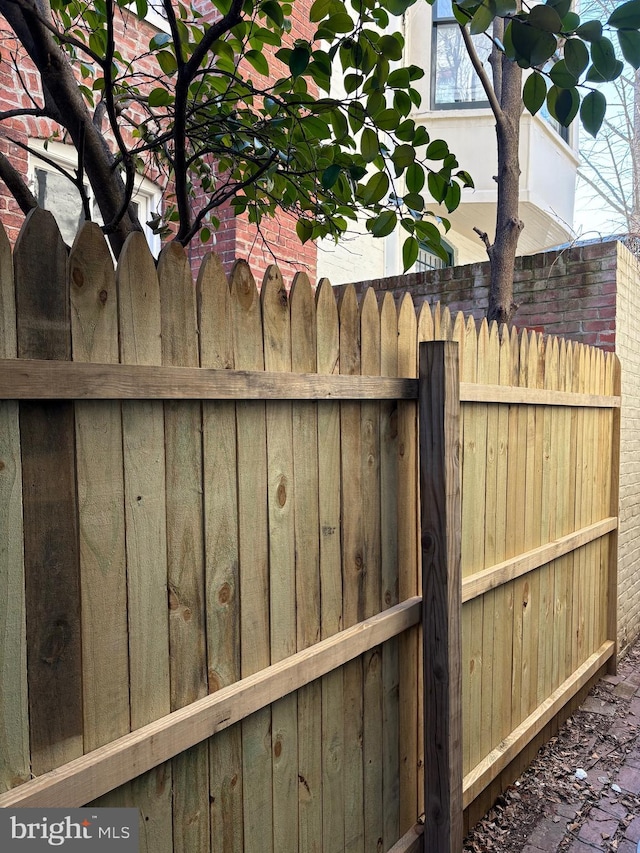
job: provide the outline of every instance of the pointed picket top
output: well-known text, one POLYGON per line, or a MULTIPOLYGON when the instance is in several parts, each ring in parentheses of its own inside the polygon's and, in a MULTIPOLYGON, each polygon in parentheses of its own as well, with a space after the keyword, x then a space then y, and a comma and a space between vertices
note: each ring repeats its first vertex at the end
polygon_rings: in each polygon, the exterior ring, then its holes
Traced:
POLYGON ((508 386, 512 384, 512 349, 510 343, 510 331, 507 325, 502 325, 499 330, 500 359, 499 372, 499 384, 503 386, 508 386))
POLYGON ((384 296, 382 303, 380 315, 381 333, 381 361, 380 370, 382 376, 397 376, 398 368, 398 320, 396 304, 391 293, 387 291, 384 296))
POLYGON ((289 304, 289 297, 279 268, 271 264, 266 271, 263 279, 260 296, 262 310, 265 360, 265 370, 272 371, 289 371, 291 363, 291 334, 289 304))
POLYGON ((559 338, 559 345, 558 368, 558 389, 562 391, 566 391, 567 350, 567 343, 565 338, 559 338))
POLYGON ((398 376, 413 378, 417 376, 417 319, 414 305, 411 294, 407 292, 403 296, 400 306, 398 321, 398 376))
POLYGON ((519 382, 519 349, 520 347, 518 329, 514 326, 509 330, 509 344, 511 352, 511 370, 510 385, 514 386, 518 386, 519 382))
POLYGON ((160 253, 157 271, 159 283, 161 304, 162 354, 163 363, 169 365, 195 367, 199 366, 199 357, 196 294, 188 258, 184 249, 180 244, 173 242, 165 246, 160 253))
POLYGON ((468 382, 476 382, 477 376, 477 359, 478 339, 475 322, 473 316, 467 316, 465 324, 463 353, 460 377, 461 381, 468 382))
POLYGON ((429 304, 425 301, 420 306, 418 316, 418 341, 421 342, 434 340, 434 333, 433 318, 429 304))
POLYGON ((121 346, 121 363, 144 365, 159 365, 162 361, 160 306, 159 285, 154 261, 144 236, 141 232, 134 232, 128 236, 118 262, 116 273, 118 292, 119 322, 121 346))
POLYGON ((523 337, 527 336, 527 353, 525 361, 521 360, 521 370, 525 369, 525 375, 523 380, 521 380, 521 385, 525 385, 530 388, 542 387, 544 379, 544 371, 540 369, 539 354, 539 341, 537 333, 534 331, 523 330, 523 337))
POLYGON ((604 352, 604 386, 605 390, 604 393, 609 394, 613 394, 613 364, 615 356, 610 352, 604 352))
POLYGON ((299 373, 316 373, 317 330, 315 301, 313 288, 306 273, 298 272, 294 277, 289 298, 290 302, 291 326, 292 370, 299 373))
POLYGON ((519 355, 518 366, 518 371, 516 384, 521 387, 525 387, 529 384, 527 379, 528 371, 529 348, 530 338, 528 331, 525 329, 519 333, 519 346, 518 351, 519 355))
POLYGON ((544 388, 552 390, 558 390, 559 347, 558 346, 558 340, 555 336, 546 340, 545 363, 545 367, 544 388))
POLYGON ((0 358, 15 358, 17 354, 16 321, 15 295, 13 273, 13 264, 11 247, 4 227, 0 221, 0 358))
POLYGON ((476 381, 481 384, 485 384, 489 381, 487 375, 489 365, 488 360, 489 354, 488 350, 489 344, 489 332, 487 319, 483 318, 477 330, 476 377, 476 381))
POLYGON ((317 372, 325 374, 335 374, 339 372, 339 318, 337 305, 332 285, 327 278, 322 278, 319 283, 316 292, 317 351, 317 372))
POLYGON ((196 285, 198 313, 200 356, 201 367, 220 369, 232 369, 234 365, 233 336, 233 326, 231 318, 231 298, 229 285, 222 262, 217 254, 208 253, 201 264, 196 285))
POLYGON ((361 374, 375 376, 380 374, 380 316, 375 291, 368 287, 360 304, 360 330, 361 352, 361 374))
POLYGON ((252 273, 246 261, 238 260, 234 265, 231 276, 231 307, 234 341, 235 365, 236 369, 251 370, 264 370, 264 359, 262 329, 262 318, 260 298, 252 273))
POLYGON ((452 321, 450 309, 446 306, 442 309, 441 320, 441 335, 443 340, 450 340, 452 333, 452 321))
POLYGON ((458 343, 458 366, 460 379, 462 378, 464 353, 464 347, 466 332, 466 319, 463 313, 460 311, 456 314, 451 333, 451 341, 458 343))
POLYGON ((498 324, 493 320, 488 327, 487 364, 485 380, 488 384, 496 385, 499 384, 500 366, 500 345, 498 324))
POLYGON ((19 357, 68 360, 71 354, 70 335, 70 318, 67 275, 67 250, 53 215, 42 208, 34 208, 27 216, 22 226, 14 248, 15 292, 17 323, 17 348, 19 357))
POLYGON ((438 300, 432 307, 433 324, 434 334, 434 340, 442 340, 441 331, 441 306, 438 300))
POLYGON ((340 373, 347 375, 356 375, 360 373, 359 324, 359 313, 355 288, 349 284, 342 294, 339 304, 340 336, 340 373))
POLYGON ((101 363, 118 363, 118 314, 115 272, 107 243, 99 226, 93 222, 84 222, 78 231, 69 256, 68 271, 71 307, 72 349, 74 361, 101 363))

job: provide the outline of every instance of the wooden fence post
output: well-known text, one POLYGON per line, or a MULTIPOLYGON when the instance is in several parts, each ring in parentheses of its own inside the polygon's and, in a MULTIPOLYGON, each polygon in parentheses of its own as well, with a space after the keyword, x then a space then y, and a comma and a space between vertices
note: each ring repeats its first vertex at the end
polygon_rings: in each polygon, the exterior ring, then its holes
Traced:
POLYGON ((419 415, 422 561, 423 580, 424 708, 425 774, 425 816, 424 853, 461 853, 463 840, 462 766, 461 599, 461 565, 460 548, 461 510, 459 469, 460 413, 457 344, 449 341, 420 343, 419 364, 419 415))

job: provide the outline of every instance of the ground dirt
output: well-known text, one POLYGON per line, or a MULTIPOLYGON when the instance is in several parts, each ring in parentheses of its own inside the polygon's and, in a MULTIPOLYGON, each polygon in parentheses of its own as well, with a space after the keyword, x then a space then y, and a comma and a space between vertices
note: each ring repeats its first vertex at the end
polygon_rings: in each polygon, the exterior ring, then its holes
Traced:
POLYGON ((637 642, 619 664, 617 676, 606 676, 595 686, 582 706, 564 725, 550 743, 541 749, 532 765, 506 792, 466 838, 464 848, 465 853, 550 853, 587 853, 596 850, 636 853, 640 836, 640 642, 637 642))

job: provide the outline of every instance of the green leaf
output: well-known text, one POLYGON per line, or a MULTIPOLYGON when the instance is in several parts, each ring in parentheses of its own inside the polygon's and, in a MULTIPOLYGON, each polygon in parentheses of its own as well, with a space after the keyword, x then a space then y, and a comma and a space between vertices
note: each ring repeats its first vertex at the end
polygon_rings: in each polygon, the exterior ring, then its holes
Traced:
POLYGON ((389 188, 389 179, 386 173, 382 172, 377 172, 371 177, 366 185, 363 195, 363 200, 366 205, 370 205, 378 203, 388 194, 389 188))
POLYGON ((403 203, 411 210, 417 212, 421 212, 424 210, 425 202, 423 196, 418 193, 411 192, 413 193, 408 193, 403 196, 403 203))
POLYGON ((456 182, 452 182, 449 187, 444 201, 449 213, 453 211, 459 206, 461 198, 461 190, 460 185, 456 182))
POLYGON ((304 219, 298 219, 296 223, 296 231, 297 235, 302 243, 306 243, 312 236, 313 230, 313 226, 308 220, 304 219))
POLYGON ((370 229, 374 236, 379 238, 391 234, 395 228, 397 223, 397 216, 395 211, 384 211, 371 221, 370 229))
POLYGON ((309 64, 310 56, 310 52, 309 48, 302 46, 298 46, 293 49, 289 57, 288 66, 294 78, 299 76, 305 72, 309 64))
POLYGON ((472 35, 477 35, 485 32, 492 23, 494 18, 494 14, 491 9, 488 3, 484 3, 478 7, 473 16, 470 23, 469 30, 472 35))
POLYGON ((256 50, 249 50, 244 54, 244 58, 249 62, 256 71, 264 76, 269 76, 269 69, 268 62, 264 54, 256 50))
POLYGON ((333 164, 325 169, 321 177, 321 182, 324 189, 329 189, 333 187, 338 179, 342 168, 337 164, 333 164))
POLYGON ((440 174, 433 172, 429 172, 428 177, 428 185, 429 191, 433 198, 438 202, 444 202, 448 189, 448 183, 440 174))
POLYGON ((640 67, 640 32, 633 30, 621 30, 618 30, 618 39, 622 53, 627 62, 636 70, 640 67))
POLYGON ((415 151, 412 145, 404 144, 396 147, 391 158, 393 163, 398 169, 403 170, 413 163, 415 160, 415 151))
POLYGON ((148 102, 149 107, 165 106, 173 102, 173 97, 166 89, 158 87, 154 89, 149 93, 148 102))
POLYGON ((548 33, 559 33, 562 29, 562 16, 551 5, 537 5, 532 7, 528 17, 529 24, 536 29, 544 31, 548 33))
POLYGON ((406 272, 414 265, 418 257, 419 251, 419 244, 415 237, 410 236, 404 241, 402 250, 403 260, 403 271, 406 272))
POLYGON ((572 4, 572 0, 547 0, 546 5, 554 9, 562 20, 566 15, 569 11, 572 4))
POLYGON ((595 138, 603 122, 606 110, 606 97, 599 91, 595 90, 588 93, 583 100, 580 110, 580 116, 582 124, 586 131, 595 138))
POLYGON ((601 22, 593 20, 595 21, 589 21, 579 26, 576 30, 576 35, 586 41, 591 42, 599 40, 602 36, 603 31, 601 22))
POLYGON ((392 131, 398 127, 400 121, 400 117, 398 113, 395 109, 386 109, 375 116, 375 123, 381 130, 392 131))
POLYGON ((607 23, 611 26, 618 29, 626 29, 637 30, 640 26, 640 0, 631 0, 616 8, 609 18, 607 23))
POLYGON ((377 134, 369 128, 365 128, 362 133, 360 144, 361 153, 366 162, 372 162, 379 153, 379 144, 377 134))
POLYGON ((433 160, 443 160, 449 153, 449 149, 446 142, 438 139, 439 140, 433 140, 428 146, 426 152, 426 158, 433 160))
POLYGON ((501 17, 506 17, 515 14, 517 10, 517 5, 515 0, 495 0, 495 15, 501 17))
POLYGON ((578 81, 576 76, 570 72, 566 64, 565 60, 560 60, 555 63, 550 72, 551 81, 560 88, 567 89, 574 87, 578 81))
POLYGON ((561 125, 565 127, 569 126, 577 114, 580 104, 580 97, 578 92, 575 88, 567 89, 561 89, 553 85, 549 90, 547 98, 547 105, 552 116, 558 120, 561 125))
POLYGON ((378 48, 381 52, 383 56, 391 61, 397 61, 402 58, 403 50, 403 45, 400 38, 393 35, 383 35, 378 42, 378 48))
POLYGON ((613 43, 607 38, 604 37, 591 44, 591 57, 593 64, 604 80, 610 81, 616 78, 617 65, 618 61, 616 58, 613 43))
POLYGON ((135 0, 136 10, 137 14, 139 18, 143 19, 147 16, 148 12, 148 5, 147 0, 135 0))
POLYGON ((579 15, 574 12, 568 12, 563 18, 562 24, 564 33, 570 33, 576 31, 580 24, 580 19, 579 15))
POLYGON ((332 0, 315 0, 309 12, 309 20, 314 23, 321 21, 328 14, 332 0))
POLYGON ((537 113, 544 103, 547 92, 547 88, 545 80, 543 76, 537 72, 533 72, 526 80, 523 89, 523 102, 527 110, 533 115, 537 113))
POLYGON ((149 49, 153 51, 170 43, 171 43, 171 36, 167 33, 158 33, 150 40, 149 45, 149 49))
POLYGON ((570 38, 566 40, 564 47, 564 59, 567 69, 573 74, 576 79, 582 74, 589 64, 589 52, 587 47, 581 40, 574 38, 570 38))
POLYGON ((471 176, 466 170, 461 170, 456 173, 456 177, 460 180, 465 188, 474 188, 474 184, 473 180, 471 176))
MULTIPOLYGON (((512 43, 517 56, 524 58, 530 65, 537 66, 547 61, 555 52, 557 48, 557 40, 553 34, 525 24, 517 19, 512 19, 510 28, 512 43)), ((536 6, 533 10, 545 7, 536 6)))
POLYGON ((420 193, 424 186, 425 182, 425 175, 423 167, 419 163, 413 162, 407 169, 405 177, 405 182, 408 190, 412 193, 420 193))
POLYGON ((162 50, 157 53, 156 56, 158 63, 165 74, 172 75, 177 69, 177 62, 174 54, 166 50, 162 50))

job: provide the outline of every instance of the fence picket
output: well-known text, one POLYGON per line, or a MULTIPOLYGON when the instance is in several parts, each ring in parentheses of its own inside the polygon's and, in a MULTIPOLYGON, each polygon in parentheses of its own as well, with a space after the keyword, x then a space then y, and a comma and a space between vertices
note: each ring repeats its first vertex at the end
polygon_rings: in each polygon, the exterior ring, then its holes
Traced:
MULTIPOLYGON (((30 773, 29 733, 23 542, 22 501, 22 484, 20 452, 19 410, 17 401, 1 401, 0 406, 0 538, 0 636, 5 639, 0 649, 0 793, 28 780, 30 773)), ((11 248, 4 228, 0 222, 0 358, 16 359, 17 351, 14 276, 11 248)))
MULTIPOLYGON (((163 404, 159 401, 130 401, 122 405, 129 633, 131 725, 134 730, 170 712, 169 639, 167 585, 166 485, 163 404)), ((159 285, 154 262, 143 235, 137 231, 128 238, 118 263, 117 274, 121 362, 131 364, 162 364, 159 285)), ((141 850, 146 851, 172 851, 171 766, 165 764, 131 782, 131 796, 142 814, 141 850)))
MULTIPOLYGON (((338 403, 330 402, 318 408, 318 469, 319 491, 321 612, 321 635, 323 639, 332 636, 343 627, 342 564, 341 553, 341 510, 340 407, 338 403)), ((344 798, 344 723, 343 719, 344 689, 343 669, 338 669, 322 678, 322 853, 341 853, 344 848, 345 827, 344 798)), ((328 280, 324 278, 319 284, 316 294, 317 350, 317 371, 321 374, 339 373, 339 324, 337 307, 332 287, 328 280)))
MULTIPOLYGON (((383 499, 381 507, 381 610, 399 602, 398 581, 398 441, 398 409, 396 401, 381 403, 380 448, 380 488, 383 499)), ((382 652, 383 704, 383 754, 382 759, 383 785, 383 830, 384 848, 399 837, 399 741, 398 736, 399 714, 398 701, 399 679, 399 641, 395 638, 384 644, 382 652)), ((398 376, 398 322, 396 306, 391 294, 387 292, 383 300, 381 310, 381 375, 398 376)), ((432 316, 426 303, 421 314, 429 320, 422 325, 422 334, 432 334, 432 316)))
MULTIPOLYGON (((203 464, 207 658, 209 690, 214 692, 240 679, 240 601, 236 424, 236 403, 227 401, 203 401, 203 464)), ((238 853, 244 850, 243 829, 243 782, 241 724, 237 724, 212 737, 209 748, 211 816, 211 850, 238 853)), ((197 284, 200 337, 200 362, 202 367, 224 369, 234 368, 233 330, 229 284, 218 256, 209 254, 201 266, 197 284)))
MULTIPOLYGON (((203 641, 205 624, 204 601, 203 504, 202 414, 200 401, 166 401, 164 405, 167 535, 171 709, 176 710, 208 694, 205 645, 203 641)), ((198 333, 195 289, 185 251, 178 243, 171 243, 161 251, 158 266, 161 312, 162 364, 189 367, 199 367, 198 333)), ((208 747, 205 742, 175 758, 172 763, 174 853, 208 853, 210 840, 208 747)))
MULTIPOLYGON (((318 406, 312 402, 300 402, 293 408, 293 465, 295 477, 294 511, 296 570, 297 650, 306 649, 321 639, 319 482, 318 463, 318 406)), ((321 682, 317 681, 298 691, 298 790, 299 844, 301 851, 319 853, 322 849, 322 695, 321 682)), ((316 373, 317 353, 317 326, 314 293, 307 275, 300 272, 294 279, 290 296, 291 326, 291 370, 301 373, 316 373)))
MULTIPOLYGON (((415 512, 418 501, 418 465, 416 448, 417 430, 417 408, 413 402, 399 401, 398 406, 398 481, 400 486, 398 496, 398 546, 399 595, 401 601, 418 593, 418 520, 415 512)), ((419 631, 415 629, 404 633, 399 639, 400 671, 399 675, 400 739, 400 831, 403 835, 413 826, 421 812, 422 805, 419 801, 418 772, 419 768, 416 759, 423 761, 418 739, 419 717, 418 703, 413 685, 422 683, 419 676, 419 631)), ((401 302, 398 317, 398 376, 416 377, 417 372, 417 323, 414 305, 410 295, 406 293, 401 302)))
MULTIPOLYGON (((124 498, 121 405, 116 401, 78 401, 75 405, 76 446, 82 609, 84 748, 86 753, 130 731, 130 722, 124 498)), ((100 229, 95 223, 85 223, 75 239, 69 258, 69 276, 73 361, 100 363, 118 363, 117 297, 114 271, 107 245, 100 229)))
MULTIPOLYGON (((31 770, 36 776, 82 754, 83 744, 79 552, 75 466, 74 413, 72 402, 34 402, 20 404, 20 424, 23 494, 24 555, 31 770)), ((14 249, 18 358, 70 360, 70 316, 67 275, 67 251, 51 213, 35 208, 26 219, 14 249)))
MULTIPOLYGON (((295 653, 297 640, 295 556, 294 495, 292 404, 288 401, 275 401, 266 403, 267 465, 269 522, 269 560, 271 659, 274 664, 295 653)), ((284 853, 295 853, 298 849, 298 717, 297 694, 291 694, 272 705, 273 811, 274 850, 284 853)), ((263 324, 265 369, 274 372, 291 372, 291 327, 288 295, 278 267, 270 266, 266 271, 261 290, 263 324)))
MULTIPOLYGON (((268 528, 267 509, 264 497, 267 493, 267 460, 265 403, 241 401, 236 404, 236 421, 238 464, 238 504, 241 614, 240 642, 241 650, 241 673, 244 678, 270 665, 268 528)), ((242 723, 243 801, 251 806, 243 811, 245 849, 273 850, 272 740, 271 731, 271 709, 267 708, 254 714, 242 723)), ((264 370, 261 305, 255 282, 247 264, 239 260, 234 267, 231 279, 231 297, 234 351, 235 369, 264 370)))
MULTIPOLYGON (((362 446, 359 402, 346 402, 341 404, 342 551, 344 616, 344 627, 350 627, 364 617, 364 556, 362 522, 362 477, 361 460, 362 446)), ((364 849, 363 691, 363 668, 361 658, 344 665, 344 735, 345 833, 344 848, 347 853, 361 853, 364 849)), ((348 375, 360 374, 359 314, 355 290, 350 286, 344 293, 339 306, 340 328, 340 373, 348 375)))

